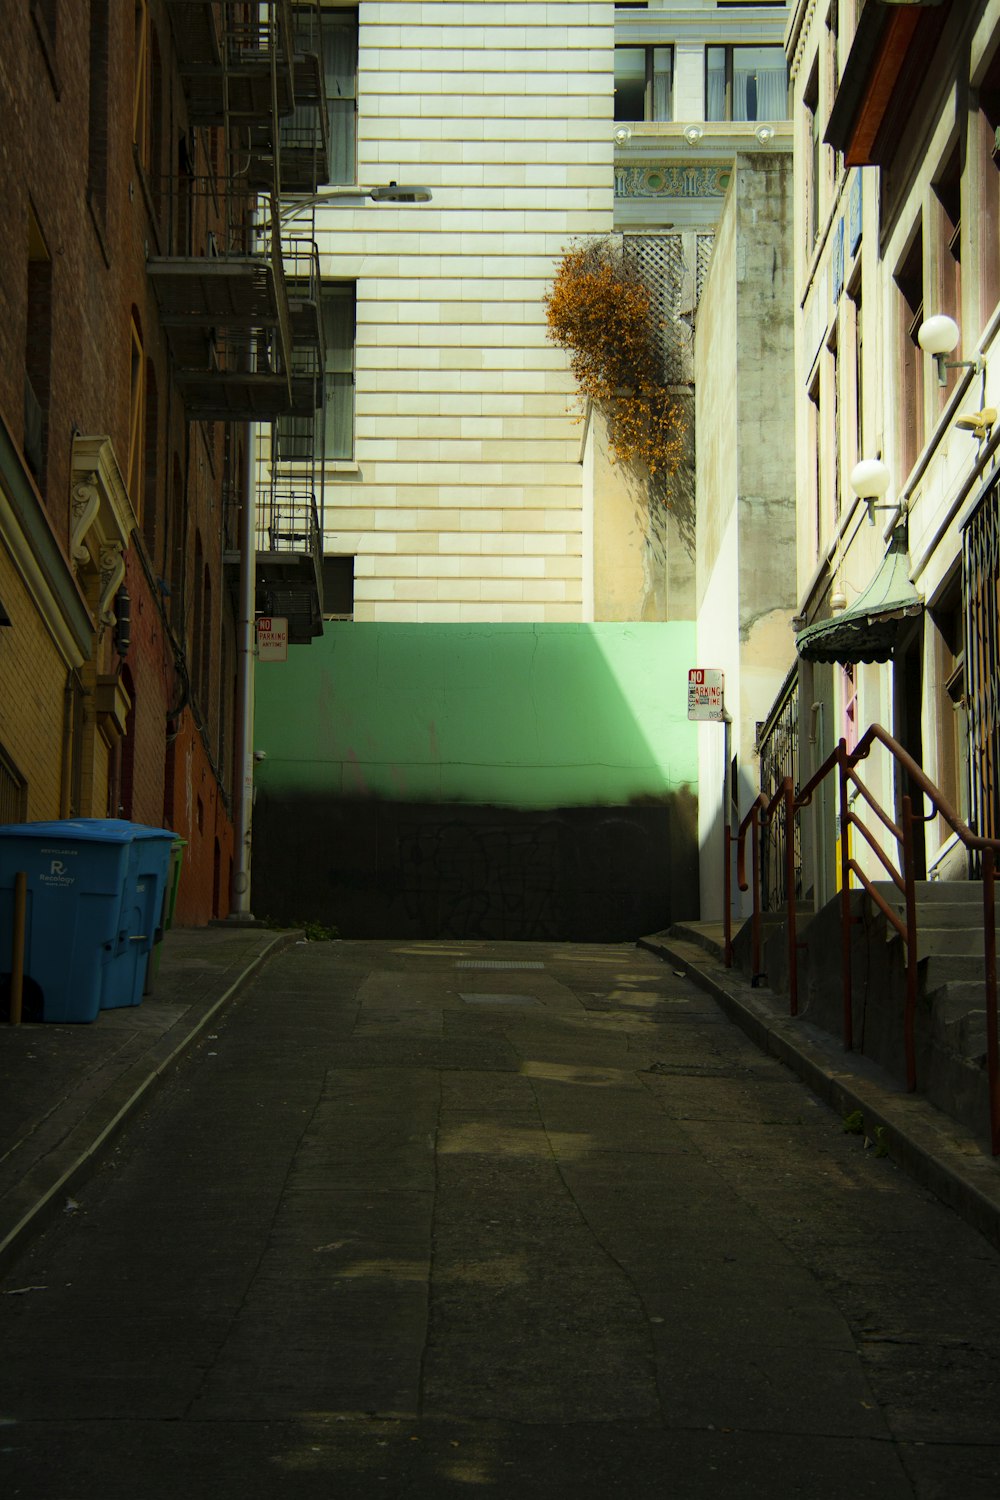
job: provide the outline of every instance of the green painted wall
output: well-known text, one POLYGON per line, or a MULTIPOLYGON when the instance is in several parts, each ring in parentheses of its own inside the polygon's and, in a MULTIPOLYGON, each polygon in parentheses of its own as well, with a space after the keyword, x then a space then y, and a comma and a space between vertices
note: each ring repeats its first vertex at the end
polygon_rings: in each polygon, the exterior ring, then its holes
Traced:
POLYGON ((624 804, 635 798, 660 797, 697 783, 696 727, 686 719, 687 670, 696 663, 694 627, 691 623, 502 625, 328 623, 324 636, 307 648, 291 648, 288 662, 257 664, 254 748, 267 754, 254 773, 261 789, 419 802, 463 802, 529 808, 624 804))

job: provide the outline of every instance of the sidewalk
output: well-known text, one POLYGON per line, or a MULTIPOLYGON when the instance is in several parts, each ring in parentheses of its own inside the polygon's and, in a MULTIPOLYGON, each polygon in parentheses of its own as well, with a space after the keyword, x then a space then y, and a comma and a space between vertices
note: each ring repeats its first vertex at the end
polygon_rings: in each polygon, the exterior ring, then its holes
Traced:
POLYGON ((783 1061, 826 1103, 845 1119, 860 1110, 864 1136, 883 1147, 901 1168, 1000 1248, 1000 1160, 989 1153, 987 1120, 980 1138, 915 1094, 908 1094, 872 1062, 857 1052, 845 1052, 839 1039, 807 1022, 789 1015, 786 999, 765 988, 754 987, 738 969, 724 967, 721 923, 689 923, 640 939, 639 946, 657 954, 715 998, 725 1013, 764 1051, 783 1061))
POLYGON ((105 1011, 90 1025, 0 1024, 0 1267, 10 1260, 50 1214, 62 1212, 76 1182, 87 1172, 97 1154, 162 1075, 200 1034, 210 1031, 214 1016, 271 955, 300 938, 300 933, 222 926, 199 929, 174 928, 165 937, 155 991, 138 1006, 105 1011))

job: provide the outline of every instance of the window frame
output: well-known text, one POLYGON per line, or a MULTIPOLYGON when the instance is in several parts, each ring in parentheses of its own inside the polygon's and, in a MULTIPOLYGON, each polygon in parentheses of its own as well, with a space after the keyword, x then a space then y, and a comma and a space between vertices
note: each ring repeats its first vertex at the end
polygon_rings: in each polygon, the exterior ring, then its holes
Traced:
POLYGON ((675 67, 675 50, 672 44, 658 43, 624 43, 614 47, 616 65, 619 53, 644 53, 643 112, 641 117, 619 113, 617 101, 618 90, 617 86, 618 72, 615 67, 615 120, 626 123, 670 123, 675 119, 674 102, 675 67), (667 113, 660 115, 656 114, 655 86, 657 77, 662 75, 662 69, 658 75, 656 64, 658 52, 668 54, 669 97, 667 113))
POLYGON ((706 43, 704 54, 703 84, 704 90, 704 119, 710 123, 752 124, 788 120, 788 68, 783 46, 763 41, 746 43, 740 42, 713 42, 706 43), (773 52, 776 56, 780 55, 784 64, 785 78, 785 100, 783 113, 779 116, 757 112, 751 117, 744 118, 733 116, 734 102, 735 54, 750 51, 773 52), (709 82, 710 68, 711 54, 720 51, 724 54, 724 109, 721 115, 711 115, 709 103, 710 97, 709 82))

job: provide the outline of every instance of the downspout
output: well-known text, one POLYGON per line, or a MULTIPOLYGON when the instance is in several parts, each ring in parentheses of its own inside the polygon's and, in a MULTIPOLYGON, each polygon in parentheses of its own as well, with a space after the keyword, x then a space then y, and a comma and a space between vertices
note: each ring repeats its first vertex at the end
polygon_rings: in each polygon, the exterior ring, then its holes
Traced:
MULTIPOLYGON (((813 805, 813 841, 816 854, 816 878, 814 882, 814 908, 817 912, 825 905, 827 897, 827 874, 826 853, 827 849, 826 784, 825 780, 813 805)), ((819 700, 810 705, 810 721, 809 744, 811 748, 810 776, 816 772, 822 759, 823 729, 825 705, 819 700)))
POLYGON ((253 681, 256 577, 255 572, 255 433, 252 422, 246 425, 246 470, 240 528, 240 576, 237 642, 236 785, 234 789, 234 852, 230 920, 240 924, 254 921, 250 905, 250 887, 253 787, 253 681))

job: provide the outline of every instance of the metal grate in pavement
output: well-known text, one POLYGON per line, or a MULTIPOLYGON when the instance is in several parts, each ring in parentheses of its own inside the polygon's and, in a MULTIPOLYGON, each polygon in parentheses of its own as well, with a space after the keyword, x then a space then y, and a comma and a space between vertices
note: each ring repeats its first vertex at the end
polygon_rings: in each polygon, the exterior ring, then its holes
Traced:
POLYGON ((544 969, 544 963, 536 961, 504 960, 485 959, 481 960, 461 960, 456 962, 455 967, 460 969, 540 970, 544 969))

